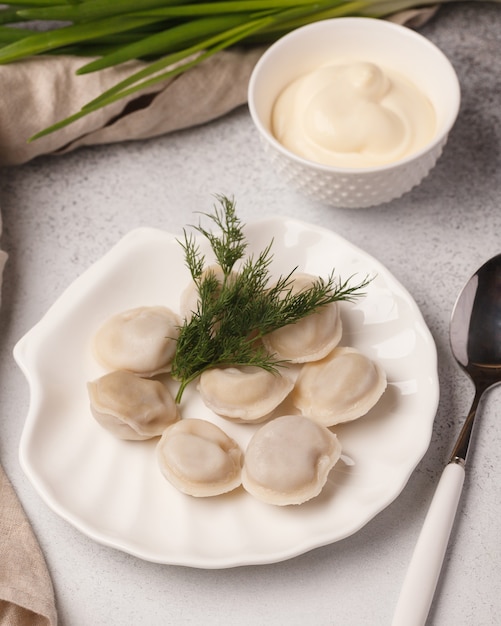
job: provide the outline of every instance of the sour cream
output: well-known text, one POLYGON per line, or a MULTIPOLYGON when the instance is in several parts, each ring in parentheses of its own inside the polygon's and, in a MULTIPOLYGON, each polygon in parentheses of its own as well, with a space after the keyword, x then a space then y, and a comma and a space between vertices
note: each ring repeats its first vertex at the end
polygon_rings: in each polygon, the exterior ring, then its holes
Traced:
POLYGON ((436 118, 433 106, 424 93, 402 75, 388 68, 383 68, 373 63, 356 61, 342 64, 325 65, 289 84, 278 97, 272 112, 272 131, 277 140, 289 150, 306 159, 323 164, 351 168, 379 166, 397 161, 419 150, 432 139, 436 130, 436 118))

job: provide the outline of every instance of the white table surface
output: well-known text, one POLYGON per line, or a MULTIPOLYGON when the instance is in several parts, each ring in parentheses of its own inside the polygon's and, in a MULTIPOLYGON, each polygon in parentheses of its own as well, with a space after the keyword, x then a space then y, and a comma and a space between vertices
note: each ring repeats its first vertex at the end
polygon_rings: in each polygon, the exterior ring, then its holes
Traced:
MULTIPOLYGON (((501 5, 470 2, 446 6, 421 32, 441 47, 456 68, 463 91, 460 114, 439 164, 418 188, 387 205, 365 210, 337 210, 305 200, 286 188, 268 166, 245 106, 215 123, 153 140, 81 150, 63 157, 45 157, 23 166, 1 170, 0 204, 4 223, 3 248, 9 252, 0 322, 0 458, 28 514, 45 555, 54 582, 61 626, 111 626, 183 624, 306 624, 356 626, 389 625, 404 574, 434 489, 472 398, 472 386, 453 361, 448 344, 448 323, 455 299, 464 282, 487 258, 501 251, 501 5), (29 399, 26 381, 12 358, 13 346, 75 278, 130 230, 146 224, 180 234, 182 226, 193 221, 193 211, 209 210, 217 192, 235 196, 243 221, 270 215, 292 216, 332 229, 382 262, 416 299, 438 348, 441 397, 430 447, 398 499, 353 536, 281 563, 221 570, 203 570, 150 563, 94 542, 58 517, 42 501, 19 467, 18 448, 29 399)), ((488 626, 501 623, 501 480, 499 468, 501 390, 492 390, 483 405, 456 523, 428 624, 440 625, 488 626)))

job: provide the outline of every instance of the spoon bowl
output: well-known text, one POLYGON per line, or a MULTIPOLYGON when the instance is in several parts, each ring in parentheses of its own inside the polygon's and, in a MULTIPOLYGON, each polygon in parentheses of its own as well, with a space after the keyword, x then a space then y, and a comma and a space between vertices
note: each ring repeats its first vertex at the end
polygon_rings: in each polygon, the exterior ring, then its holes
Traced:
POLYGON ((483 264, 464 286, 453 309, 450 325, 450 341, 452 353, 460 366, 468 375, 474 384, 475 392, 472 404, 448 462, 442 474, 419 537, 404 582, 393 618, 392 626, 421 626, 425 624, 435 591, 458 505, 464 481, 465 467, 476 415, 480 401, 485 392, 501 382, 501 253, 483 264))
POLYGON ((454 307, 450 327, 450 341, 453 354, 461 368, 469 375, 475 386, 475 394, 471 408, 451 456, 451 461, 466 462, 476 411, 484 392, 501 382, 501 253, 486 262, 468 281, 458 298, 454 307))

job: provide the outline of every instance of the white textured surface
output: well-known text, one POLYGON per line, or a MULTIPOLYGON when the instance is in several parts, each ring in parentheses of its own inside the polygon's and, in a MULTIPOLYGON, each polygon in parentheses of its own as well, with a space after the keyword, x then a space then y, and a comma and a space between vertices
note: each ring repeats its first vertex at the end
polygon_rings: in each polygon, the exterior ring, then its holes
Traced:
MULTIPOLYGON (((238 623, 242 624, 388 626, 412 551, 441 470, 472 399, 472 387, 452 361, 448 344, 448 321, 457 293, 473 270, 501 249, 501 56, 501 6, 472 2, 445 7, 422 31, 446 52, 459 74, 463 99, 460 114, 440 161, 423 183, 401 199, 375 209, 343 211, 306 201, 287 188, 270 169, 245 108, 211 125, 150 141, 86 150, 60 158, 48 158, 11 170, 3 170, 0 197, 5 231, 2 244, 10 253, 0 317, 2 359, 0 363, 0 458, 25 507, 45 553, 55 583, 61 626, 107 626, 238 623), (438 345, 441 399, 430 448, 399 498, 353 537, 279 564, 210 571, 148 563, 93 542, 55 515, 36 494, 19 467, 18 445, 28 405, 27 385, 11 354, 15 342, 37 321, 62 291, 130 229, 147 225, 180 233, 180 225, 193 220, 193 210, 208 210, 212 193, 234 194, 244 219, 275 214, 295 217, 330 228, 376 257, 406 286, 419 305, 438 345)), ((484 402, 456 523, 428 624, 435 626, 490 626, 498 623, 501 610, 499 575, 501 564, 501 486, 498 461, 500 445, 499 406, 501 390, 493 390, 484 402)))

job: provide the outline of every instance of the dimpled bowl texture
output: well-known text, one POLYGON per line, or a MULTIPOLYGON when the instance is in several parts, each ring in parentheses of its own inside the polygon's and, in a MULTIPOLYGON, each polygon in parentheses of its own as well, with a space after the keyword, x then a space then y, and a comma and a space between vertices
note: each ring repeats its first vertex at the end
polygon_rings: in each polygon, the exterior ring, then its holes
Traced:
POLYGON ((367 18, 334 18, 313 23, 297 29, 286 35, 269 47, 255 66, 249 82, 248 102, 251 117, 258 131, 264 147, 277 171, 298 191, 318 201, 340 208, 361 208, 379 205, 399 197, 417 185, 427 176, 441 154, 459 110, 460 90, 457 76, 450 62, 438 48, 423 36, 409 28, 379 19, 367 18), (367 60, 396 71, 405 76, 427 95, 436 112, 437 128, 433 140, 416 153, 391 164, 364 168, 342 168, 318 164, 296 155, 285 148, 276 140, 271 131, 271 118, 273 106, 280 93, 292 81, 326 63, 339 59, 367 60))

